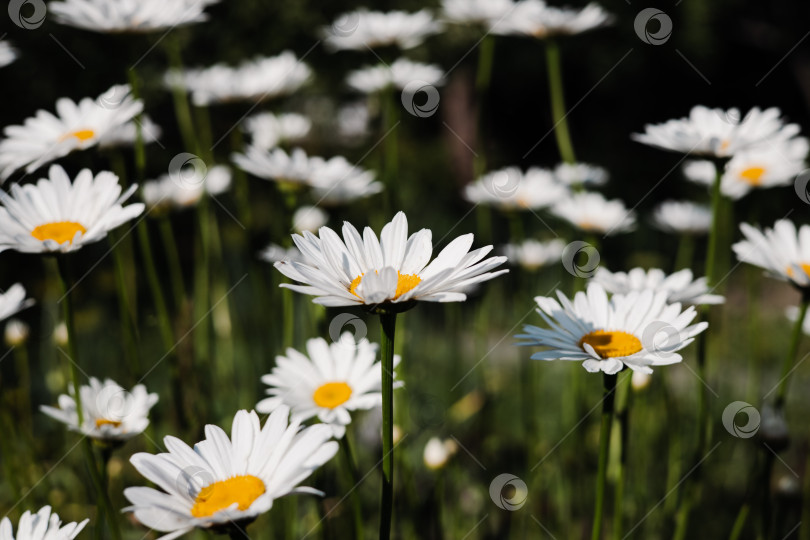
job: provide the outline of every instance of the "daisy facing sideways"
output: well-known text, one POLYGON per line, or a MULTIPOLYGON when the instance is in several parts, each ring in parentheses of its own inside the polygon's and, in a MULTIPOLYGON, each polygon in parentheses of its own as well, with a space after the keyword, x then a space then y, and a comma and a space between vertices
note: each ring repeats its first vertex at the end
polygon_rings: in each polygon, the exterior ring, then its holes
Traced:
MULTIPOLYGON (((268 413, 283 405, 291 407, 293 420, 302 422, 314 417, 331 427, 336 438, 344 437, 346 427, 351 421, 351 412, 358 410, 366 410, 381 406, 381 362, 376 362, 379 346, 371 343, 365 338, 356 343, 351 333, 344 333, 337 342, 329 344, 322 337, 307 340, 307 356, 292 348, 287 349, 286 356, 277 356, 276 366, 271 373, 262 377, 262 381, 269 386, 267 393, 271 396, 259 402, 256 407, 257 412, 268 413)), ((399 364, 399 356, 394 357, 394 365, 399 364)))
POLYGON ((446 302, 466 300, 465 289, 474 284, 491 279, 509 270, 489 271, 506 262, 506 256, 484 258, 492 249, 492 245, 470 251, 473 240, 473 234, 462 235, 451 242, 430 262, 433 249, 431 230, 423 229, 408 237, 407 217, 400 211, 390 223, 385 225, 379 239, 370 228, 366 227, 362 235, 348 222, 343 223, 343 240, 330 228, 322 226, 318 236, 305 232, 303 236, 293 234, 293 240, 303 255, 304 262, 280 262, 273 265, 287 277, 302 284, 280 284, 294 291, 315 296, 314 302, 328 306, 368 305, 377 308, 383 306, 387 309, 407 309, 411 300, 446 302))
POLYGON ((746 223, 739 224, 745 239, 731 246, 739 261, 761 267, 772 277, 789 282, 798 288, 807 290, 810 286, 810 225, 803 225, 797 230, 796 226, 791 220, 784 219, 776 222, 772 229, 766 229, 762 231, 746 223))
POLYGON ((613 17, 597 4, 591 3, 581 9, 563 8, 549 6, 544 0, 522 0, 517 2, 503 19, 492 24, 492 32, 498 34, 530 36, 539 39, 544 39, 564 35, 574 35, 612 24, 613 17))
POLYGON ((649 289, 655 292, 667 292, 667 302, 672 303, 676 302, 691 305, 712 305, 724 303, 725 298, 721 295, 709 294, 710 290, 704 277, 693 280, 693 275, 691 269, 683 269, 667 276, 661 269, 653 268, 646 271, 641 268, 634 268, 627 272, 611 272, 603 267, 599 267, 596 271, 593 280, 603 286, 607 292, 615 294, 626 294, 633 291, 641 291, 649 289))
POLYGON ((4 320, 24 309, 34 304, 34 300, 25 298, 26 292, 24 288, 19 282, 10 287, 4 292, 0 293, 0 321, 4 320))
POLYGON ((109 231, 141 214, 144 209, 143 203, 135 203, 125 206, 121 205, 136 189, 138 185, 132 185, 123 195, 117 176, 110 172, 104 171, 95 176, 87 169, 80 171, 73 184, 62 167, 54 165, 50 167, 48 179, 40 179, 36 184, 12 185, 10 194, 0 190, 0 252, 9 249, 29 253, 65 252, 77 250, 85 245, 105 238, 109 231))
POLYGON ((0 540, 73 540, 84 528, 90 519, 86 519, 78 523, 74 522, 68 523, 63 526, 58 515, 52 511, 50 506, 44 506, 35 515, 28 511, 24 512, 19 521, 15 537, 10 519, 5 516, 0 523, 0 540))
MULTIPOLYGON (((122 442, 134 437, 143 432, 149 424, 148 413, 158 400, 158 394, 147 392, 143 384, 136 385, 131 391, 127 391, 112 380, 106 379, 103 383, 91 376, 89 385, 81 385, 80 394, 83 416, 83 423, 79 425, 74 396, 64 394, 59 396, 58 407, 41 406, 41 411, 51 417, 67 425, 70 430, 78 432, 99 441, 122 442)), ((69 389, 72 394, 72 385, 69 389)))
POLYGON ((607 200, 601 194, 593 192, 578 192, 562 199, 551 207, 551 213, 568 222, 579 230, 586 232, 593 232, 608 235, 633 231, 637 220, 633 211, 627 209, 621 200, 607 200))
POLYGON ((58 23, 100 33, 142 33, 153 32, 204 21, 209 17, 203 10, 208 6, 216 3, 220 0, 141 0, 135 1, 109 0, 66 0, 49 3, 48 8, 54 14, 58 23))
POLYGON ((379 12, 360 9, 340 15, 331 26, 324 29, 325 43, 328 50, 363 50, 383 46, 395 45, 402 49, 409 49, 420 45, 428 36, 441 31, 441 24, 435 21, 432 13, 425 9, 412 13, 401 11, 379 12))
POLYGON ((174 539, 196 528, 222 532, 236 526, 242 528, 272 507, 275 499, 293 493, 321 493, 310 488, 297 486, 336 454, 339 443, 331 441, 332 431, 327 425, 316 425, 302 429, 297 421, 288 422, 289 408, 283 405, 273 412, 262 427, 258 415, 253 411, 240 410, 235 414, 230 439, 221 428, 210 424, 205 427, 206 438, 192 447, 169 435, 163 439, 168 453, 157 454, 139 453, 132 456, 131 463, 145 478, 157 485, 158 489, 147 487, 128 487, 123 492, 132 505, 124 510, 133 512, 136 519, 146 526, 167 533, 160 540, 174 539))
POLYGON ((5 138, 0 141, 0 181, 6 180, 13 172, 24 167, 27 173, 31 173, 43 165, 77 150, 83 150, 99 144, 108 134, 128 123, 143 110, 143 103, 133 98, 128 85, 119 85, 111 88, 96 99, 86 98, 76 103, 67 98, 61 98, 56 103, 57 115, 40 109, 36 115, 25 120, 23 125, 6 126, 3 131, 5 138))
POLYGON ((553 204, 565 198, 569 192, 568 188, 563 184, 557 181, 551 171, 537 167, 533 167, 524 172, 517 167, 507 167, 486 174, 482 177, 466 186, 463 193, 464 198, 470 203, 491 205, 505 211, 520 210, 537 210, 553 204))
POLYGON ((389 65, 385 64, 367 67, 351 72, 346 79, 349 87, 361 93, 372 94, 391 87, 403 90, 411 83, 416 81, 430 85, 437 86, 444 84, 444 70, 438 66, 414 62, 406 58, 400 58, 389 65))
POLYGON ((522 242, 515 244, 508 244, 503 247, 503 252, 512 265, 520 265, 524 270, 533 271, 548 265, 560 262, 566 245, 564 241, 560 239, 553 239, 545 242, 532 239, 527 239, 522 242))
POLYGON ((626 366, 635 371, 652 373, 652 367, 682 362, 682 356, 677 352, 691 343, 695 336, 707 328, 708 323, 688 324, 698 315, 693 305, 683 311, 678 303, 668 304, 666 291, 633 291, 625 295, 615 295, 609 298, 604 288, 597 283, 591 283, 585 292, 578 292, 572 302, 562 292, 556 291, 559 301, 549 297, 536 297, 538 312, 550 328, 546 329, 530 325, 524 325, 524 333, 515 337, 526 340, 519 345, 547 347, 544 351, 534 353, 530 358, 540 360, 560 360, 581 361, 586 371, 616 374, 626 366))
POLYGON ((675 234, 702 235, 708 233, 712 220, 712 214, 709 206, 686 201, 664 201, 654 209, 652 219, 653 225, 661 231, 675 234))

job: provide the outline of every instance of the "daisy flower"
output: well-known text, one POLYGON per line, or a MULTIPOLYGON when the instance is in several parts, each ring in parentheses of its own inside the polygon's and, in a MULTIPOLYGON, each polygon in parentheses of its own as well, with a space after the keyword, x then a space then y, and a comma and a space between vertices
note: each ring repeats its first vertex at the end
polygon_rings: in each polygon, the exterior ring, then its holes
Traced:
POLYGON ((508 244, 503 247, 503 253, 508 259, 510 263, 519 265, 525 269, 530 271, 534 271, 551 263, 559 262, 565 247, 565 242, 559 239, 555 239, 544 242, 532 239, 528 239, 518 244, 508 244))
POLYGON ((545 347, 549 349, 535 353, 530 358, 540 360, 566 360, 581 361, 586 371, 616 374, 626 366, 635 371, 652 373, 652 367, 677 363, 683 359, 677 352, 691 343, 695 336, 707 328, 708 323, 688 324, 698 315, 693 305, 683 311, 678 303, 668 304, 666 291, 633 291, 625 295, 614 295, 609 299, 604 288, 597 283, 591 283, 585 292, 578 292, 572 301, 557 290, 558 301, 550 297, 536 297, 538 313, 551 328, 545 329, 530 325, 524 325, 524 333, 516 337, 526 340, 519 345, 545 347))
POLYGON ((736 243, 731 247, 740 261, 764 268, 771 277, 792 283, 796 287, 804 289, 810 287, 810 226, 802 225, 798 230, 795 224, 789 220, 784 219, 776 222, 772 229, 760 230, 746 223, 739 224, 745 240, 736 243))
POLYGON ((311 130, 312 122, 305 116, 293 113, 288 113, 276 115, 272 113, 266 112, 249 117, 243 124, 243 129, 251 138, 252 144, 256 147, 269 150, 278 146, 283 143, 298 141, 305 138, 311 130))
POLYGON ((517 4, 512 0, 442 0, 441 6, 443 19, 452 23, 464 25, 478 25, 483 26, 485 30, 491 30, 495 24, 507 18, 517 4))
POLYGON ((724 303, 725 299, 722 295, 709 294, 710 290, 705 277, 694 279, 691 269, 683 269, 667 276, 661 269, 654 268, 646 271, 638 267, 626 272, 611 272, 603 267, 598 267, 592 281, 600 284, 607 292, 615 294, 622 294, 649 289, 657 293, 663 291, 667 293, 667 303, 677 303, 692 305, 712 305, 724 303))
POLYGON ((345 158, 338 156, 325 161, 316 171, 311 180, 313 196, 319 206, 336 206, 345 205, 360 199, 369 197, 382 191, 383 183, 375 181, 376 172, 362 169, 351 164, 345 158))
POLYGON ((347 78, 347 83, 352 89, 365 94, 371 94, 382 91, 387 88, 392 87, 402 90, 412 82, 417 81, 438 87, 444 83, 444 70, 438 66, 414 62, 406 58, 400 58, 390 65, 382 64, 376 66, 364 68, 350 73, 347 78))
POLYGON ((123 510, 133 512, 136 519, 148 527, 166 533, 160 540, 174 539, 197 528, 221 532, 233 523, 248 523, 269 510, 277 498, 292 493, 321 493, 298 485, 337 453, 338 444, 330 439, 333 431, 326 425, 316 425, 302 429, 297 421, 288 422, 289 408, 282 405, 273 412, 262 427, 257 412, 241 410, 235 414, 230 438, 219 426, 207 425, 205 429, 206 438, 192 447, 169 435, 163 439, 168 452, 159 454, 137 453, 129 461, 146 478, 158 486, 160 490, 148 487, 128 487, 123 492, 132 505, 123 510))
POLYGON ((328 214, 320 208, 313 206, 302 206, 295 211, 292 218, 293 225, 293 229, 297 232, 309 231, 310 232, 318 230, 328 222, 328 214))
POLYGON ((29 253, 66 252, 77 250, 85 245, 104 239, 109 231, 141 214, 144 209, 143 203, 135 203, 125 206, 121 205, 136 189, 138 185, 132 185, 123 195, 117 176, 108 171, 100 172, 94 177, 89 169, 81 170, 72 184, 63 168, 53 164, 49 170, 49 178, 39 180, 36 184, 12 185, 10 194, 0 190, 0 252, 9 249, 29 253))
POLYGON ((225 192, 230 188, 232 177, 230 167, 218 165, 207 170, 203 178, 187 178, 180 173, 163 175, 156 180, 151 180, 144 183, 141 193, 142 198, 150 210, 154 210, 159 213, 174 209, 179 209, 196 206, 205 194, 215 196, 225 192))
POLYGON ((10 46, 12 45, 6 41, 0 41, 0 68, 8 65, 15 61, 17 57, 17 52, 14 47, 10 46))
MULTIPOLYGON (((381 406, 381 362, 376 362, 379 346, 364 338, 357 342, 349 332, 342 334, 339 341, 330 344, 322 338, 309 339, 306 346, 307 355, 288 347, 285 356, 276 356, 276 366, 271 373, 262 377, 262 381, 269 386, 266 393, 271 396, 259 402, 256 407, 257 412, 268 413, 283 405, 291 407, 293 422, 302 422, 315 417, 321 422, 331 427, 336 438, 342 438, 351 419, 351 411, 366 410, 381 406)), ((395 356, 395 366, 399 361, 399 357, 395 356)))
POLYGON ((204 10, 207 6, 216 3, 220 0, 141 0, 135 1, 113 0, 65 0, 49 3, 48 8, 54 15, 58 23, 91 31, 106 33, 145 33, 171 29, 175 27, 205 21, 208 17, 204 10))
POLYGON ((6 126, 3 131, 5 138, 0 141, 0 181, 4 181, 15 171, 24 167, 28 174, 45 164, 64 156, 75 150, 82 150, 97 145, 108 133, 129 122, 142 111, 143 106, 142 102, 133 98, 128 85, 120 85, 111 88, 96 99, 86 98, 77 103, 63 97, 56 102, 57 115, 41 110, 33 117, 26 119, 23 125, 6 126))
MULTIPOLYGON (((79 425, 75 396, 62 394, 58 399, 58 407, 40 406, 41 411, 51 417, 67 425, 68 429, 81 433, 95 440, 114 442, 124 442, 142 433, 149 424, 148 414, 150 409, 158 402, 157 393, 147 393, 146 388, 141 384, 136 385, 131 391, 127 391, 112 380, 106 379, 103 383, 91 376, 89 385, 82 385, 79 390, 83 417, 83 423, 79 425)), ((68 390, 73 393, 71 386, 68 390)))
POLYGON ((162 129, 147 116, 144 115, 140 118, 119 126, 111 130, 99 140, 99 148, 108 148, 130 146, 135 146, 137 139, 138 122, 140 122, 141 136, 144 144, 150 144, 158 142, 162 134, 162 129))
MULTIPOLYGON (((784 141, 779 141, 772 144, 765 143, 756 147, 736 153, 726 164, 721 180, 721 194, 736 201, 755 189, 790 185, 805 168, 805 161, 810 147, 806 138, 797 137, 784 141)), ((711 187, 716 179, 716 165, 710 161, 693 161, 685 164, 683 168, 684 175, 691 181, 711 187)))
POLYGON ((458 451, 458 445, 454 439, 447 439, 443 441, 436 437, 431 437, 425 446, 423 453, 423 462, 430 470, 438 470, 444 467, 452 456, 458 451))
POLYGON ((568 186, 574 187, 579 186, 600 186, 608 182, 609 176, 608 171, 601 167, 584 163, 576 163, 572 164, 566 163, 560 163, 553 171, 554 176, 557 181, 568 186))
POLYGON ((470 203, 492 205, 506 211, 517 210, 535 210, 549 206, 559 201, 568 195, 568 188, 557 181, 549 170, 534 167, 529 169, 524 173, 518 167, 508 167, 487 174, 466 186, 463 193, 464 198, 470 203))
POLYGON ((73 540, 84 528, 90 519, 86 519, 78 523, 74 522, 68 523, 63 526, 59 517, 56 513, 52 513, 50 506, 44 506, 35 515, 28 511, 23 513, 18 524, 16 538, 13 533, 11 521, 5 516, 0 523, 0 540, 42 540, 73 540))
POLYGON ((665 201, 655 208, 652 218, 653 223, 660 231, 678 234, 699 235, 706 234, 709 230, 712 220, 711 210, 708 206, 686 201, 665 201))
POLYGON ((423 229, 407 237, 407 217, 401 211, 383 228, 380 241, 370 228, 365 229, 362 237, 351 223, 344 223, 342 240, 331 228, 321 227, 318 236, 308 233, 292 236, 306 262, 279 262, 274 266, 287 277, 304 285, 285 284, 281 285, 297 292, 315 296, 314 302, 328 306, 366 305, 407 308, 410 302, 415 300, 445 302, 466 300, 466 295, 461 291, 473 284, 491 279, 509 270, 489 271, 507 261, 504 256, 485 259, 492 245, 469 252, 474 236, 469 234, 456 238, 431 262, 432 245, 430 229, 423 229))
POLYGON ((589 232, 595 232, 608 235, 617 233, 628 232, 635 228, 635 216, 633 210, 628 210, 620 200, 606 200, 601 194, 590 192, 581 192, 572 194, 554 205, 550 210, 554 215, 565 220, 582 231, 589 232))
POLYGON ((4 320, 34 304, 34 300, 25 298, 26 292, 24 288, 19 282, 10 287, 4 292, 0 293, 0 321, 4 320))
POLYGON ((287 261, 304 262, 304 259, 300 251, 295 247, 285 248, 276 244, 270 244, 259 253, 259 258, 267 262, 272 263, 287 261))
POLYGON ((402 49, 409 49, 420 45, 427 37, 440 31, 442 25, 436 21, 430 11, 422 10, 412 13, 401 11, 379 12, 361 9, 356 11, 343 14, 329 27, 324 28, 325 43, 329 50, 363 50, 376 47, 394 45, 402 49))
POLYGON ((552 7, 541 0, 520 0, 503 20, 493 25, 492 31, 496 34, 527 35, 540 39, 562 35, 574 35, 611 24, 613 17, 597 4, 592 3, 581 9, 552 7))
POLYGON ((4 342, 9 347, 17 347, 23 345, 27 340, 30 334, 30 328, 28 324, 18 319, 11 319, 6 323, 4 333, 4 342))
POLYGON ((287 51, 273 57, 262 57, 245 62, 236 67, 219 64, 206 68, 186 70, 182 72, 170 71, 164 78, 169 87, 179 86, 190 93, 193 103, 199 106, 238 101, 260 102, 289 95, 295 92, 311 79, 312 73, 311 69, 297 58, 293 52, 287 51))
POLYGON ((647 145, 691 155, 699 155, 716 158, 730 158, 739 152, 768 142, 772 144, 778 141, 785 141, 797 135, 800 129, 798 125, 785 123, 778 108, 761 109, 755 108, 742 117, 737 109, 723 110, 718 108, 710 109, 704 106, 694 106, 687 118, 670 120, 662 124, 649 124, 645 126, 645 133, 631 135, 632 139, 647 145))

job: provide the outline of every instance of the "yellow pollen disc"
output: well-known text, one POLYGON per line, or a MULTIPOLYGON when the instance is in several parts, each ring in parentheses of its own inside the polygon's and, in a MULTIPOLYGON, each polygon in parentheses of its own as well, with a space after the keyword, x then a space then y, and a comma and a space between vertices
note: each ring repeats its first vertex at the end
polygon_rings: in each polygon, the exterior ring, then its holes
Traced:
POLYGON ((350 397, 352 393, 351 387, 347 384, 343 382, 330 382, 322 385, 316 389, 313 395, 313 399, 316 405, 323 408, 333 409, 346 402, 350 397))
POLYGON ((95 135, 95 131, 88 129, 83 129, 68 133, 64 135, 60 138, 60 142, 66 140, 72 137, 77 139, 82 142, 92 139, 95 135))
POLYGON ((229 508, 234 504, 238 505, 238 510, 243 511, 248 509, 254 501, 266 491, 264 482, 255 476, 246 475, 232 477, 226 480, 216 482, 204 487, 199 493, 191 510, 191 514, 196 518, 208 517, 221 510, 229 508))
POLYGON ((597 330, 587 334, 581 338, 578 344, 583 350, 586 343, 592 346, 595 351, 601 358, 622 357, 629 356, 642 350, 642 345, 639 339, 634 335, 621 331, 611 331, 597 330))
POLYGON ((119 421, 118 421, 103 419, 104 418, 100 418, 95 420, 95 424, 97 429, 98 429, 105 425, 109 425, 113 427, 118 427, 123 423, 119 421))
POLYGON ((60 244, 67 241, 72 242, 76 232, 86 233, 86 228, 78 222, 62 221, 64 222, 57 222, 40 225, 33 229, 31 235, 39 241, 52 240, 60 244))
POLYGON ((590 221, 582 221, 578 223, 578 227, 582 230, 587 231, 591 231, 596 230, 598 229, 594 223, 590 221))
MULTIPOLYGON (((394 299, 398 298, 403 294, 407 293, 414 288, 421 282, 421 278, 415 274, 402 274, 398 272, 398 280, 394 299)), ((364 274, 361 274, 352 281, 349 288, 349 292, 354 295, 359 297, 356 292, 357 287, 360 285, 362 278, 364 274)))
MULTIPOLYGON (((810 263, 803 263, 799 264, 800 268, 809 276, 810 276, 810 263)), ((794 274, 793 267, 787 267, 786 272, 789 277, 794 277, 794 274)))
POLYGON ((762 167, 750 167, 741 172, 740 176, 742 180, 750 184, 750 185, 757 186, 761 184, 761 179, 765 172, 765 169, 762 167))

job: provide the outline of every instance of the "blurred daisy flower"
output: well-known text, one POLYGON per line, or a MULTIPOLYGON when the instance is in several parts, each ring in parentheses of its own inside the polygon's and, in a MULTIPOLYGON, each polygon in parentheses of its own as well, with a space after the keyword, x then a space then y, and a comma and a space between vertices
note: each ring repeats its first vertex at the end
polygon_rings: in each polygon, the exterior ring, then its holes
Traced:
POLYGON ((559 239, 555 239, 545 242, 532 239, 527 239, 520 243, 516 244, 508 244, 503 247, 503 252, 511 264, 515 265, 519 265, 526 270, 533 271, 550 264, 560 262, 561 257, 565 247, 565 242, 559 239))
MULTIPOLYGON (((92 376, 88 385, 82 385, 79 389, 83 416, 83 423, 79 425, 75 396, 62 394, 58 399, 58 407, 40 406, 41 411, 51 417, 67 425, 70 430, 78 432, 98 441, 123 442, 137 436, 145 430, 149 423, 148 413, 158 400, 158 394, 147 392, 143 384, 137 385, 129 392, 110 379, 106 379, 103 383, 92 376)), ((71 385, 68 390, 73 394, 71 385)))
POLYGON ((442 0, 441 7, 442 19, 455 24, 483 26, 485 30, 489 31, 499 22, 507 18, 514 9, 516 5, 513 0, 442 0))
POLYGON ((667 293, 667 302, 694 305, 714 305, 724 303, 725 299, 722 295, 710 294, 710 290, 705 277, 694 279, 691 269, 683 269, 669 275, 665 274, 663 270, 655 268, 647 270, 638 267, 626 272, 612 272, 602 267, 598 267, 592 281, 600 284, 607 292, 615 294, 622 294, 649 289, 657 293, 662 291, 667 293))
POLYGON ((664 201, 655 208, 652 218, 653 225, 663 232, 692 235, 702 235, 707 233, 711 225, 712 219, 711 211, 708 206, 687 201, 664 201))
POLYGON ((535 167, 528 169, 525 173, 516 167, 509 167, 488 173, 465 187, 463 195, 468 202, 475 204, 493 205, 503 210, 534 210, 546 207, 556 203, 566 197, 569 192, 566 186, 556 181, 551 172, 545 169, 535 167))
POLYGON ((25 288, 19 282, 10 287, 4 292, 0 293, 0 321, 4 320, 27 308, 34 304, 34 299, 25 299, 26 293, 25 288))
POLYGON ((452 439, 447 439, 443 441, 436 437, 432 437, 427 443, 423 451, 423 461, 428 468, 432 470, 438 470, 444 467, 452 456, 458 451, 458 444, 452 439))
POLYGON ((613 17, 597 4, 592 3, 581 9, 552 7, 541 0, 520 0, 504 19, 494 24, 492 28, 492 33, 499 34, 524 35, 542 39, 563 35, 574 35, 611 24, 613 17))
POLYGON ((0 41, 0 68, 8 65, 15 61, 18 57, 16 49, 7 41, 0 41))
POLYGON ((601 167, 584 163, 561 163, 554 169, 553 173, 556 180, 570 187, 585 186, 600 186, 608 182, 609 176, 608 171, 601 167))
POLYGON ((138 186, 133 185, 123 193, 117 176, 110 172, 100 172, 94 177, 89 169, 81 170, 72 184, 63 168, 53 164, 49 170, 49 178, 39 180, 36 184, 12 185, 10 194, 0 190, 0 252, 9 249, 29 253, 65 252, 77 250, 85 245, 104 239, 109 231, 141 214, 145 210, 142 202, 122 206, 138 186))
POLYGON ((584 232, 595 232, 608 235, 619 233, 628 232, 634 229, 636 220, 633 210, 628 210, 620 200, 606 200, 601 194, 592 192, 581 192, 572 194, 554 205, 551 209, 552 214, 567 221, 574 226, 584 232))
POLYGON ((4 333, 4 342, 9 347, 17 347, 25 344, 30 334, 30 328, 28 324, 18 319, 11 319, 6 323, 4 333))
POLYGON ((0 523, 0 540, 42 540, 72 540, 81 532, 90 520, 86 519, 78 523, 74 522, 68 523, 63 526, 59 516, 51 511, 51 506, 44 506, 35 515, 26 510, 19 520, 16 537, 13 533, 11 521, 5 516, 0 523))
MULTIPOLYGON (((806 138, 797 137, 784 141, 778 141, 772 144, 764 143, 753 148, 736 153, 726 164, 721 180, 721 194, 736 201, 755 189, 790 185, 805 168, 805 162, 810 146, 806 138)), ((711 187, 716 179, 716 166, 712 161, 688 161, 683 168, 684 174, 688 180, 711 187)))
POLYGON ((147 116, 144 115, 140 118, 116 127, 105 134, 99 141, 99 148, 106 148, 134 146, 137 140, 138 121, 140 124, 141 136, 144 144, 150 144, 158 142, 162 134, 162 129, 147 116))
POLYGON ((285 248, 275 244, 270 244, 259 253, 259 258, 267 262, 272 263, 288 261, 304 262, 304 259, 300 251, 295 247, 285 248))
MULTIPOLYGON (((287 349, 286 356, 276 356, 276 366, 269 375, 264 375, 261 380, 269 386, 267 393, 271 396, 259 402, 256 407, 257 412, 268 413, 283 405, 291 407, 293 422, 302 422, 314 417, 331 428, 336 439, 343 437, 353 411, 370 409, 381 406, 381 362, 376 362, 379 346, 364 338, 356 342, 352 334, 347 332, 340 336, 339 341, 330 344, 322 338, 308 339, 306 355, 292 348, 287 349)), ((399 364, 399 357, 395 355, 394 365, 399 364)))
POLYGON ((485 259, 492 245, 469 252, 474 236, 469 233, 455 239, 431 262, 432 246, 430 229, 423 229, 408 237, 407 217, 400 211, 383 229, 379 240, 368 226, 362 236, 348 221, 343 224, 343 240, 331 228, 321 227, 318 236, 308 233, 292 236, 306 262, 279 262, 274 266, 287 277, 305 285, 285 284, 281 285, 297 292, 316 296, 313 302, 329 306, 365 305, 407 308, 411 300, 446 302, 467 300, 463 291, 471 285, 491 279, 509 270, 489 272, 507 260, 502 256, 485 259))
POLYGON ((39 109, 34 117, 26 119, 23 125, 6 126, 3 131, 5 138, 0 141, 0 180, 4 181, 15 171, 24 167, 28 174, 45 164, 64 156, 75 150, 83 150, 99 144, 109 133, 131 121, 143 108, 142 102, 133 98, 128 85, 119 85, 111 88, 96 99, 84 98, 78 104, 64 97, 56 102, 57 115, 39 109))
POLYGON ((295 211, 292 218, 293 228, 298 233, 305 231, 313 232, 318 230, 328 222, 328 214, 320 208, 313 206, 302 206, 295 211))
POLYGON ((137 453, 129 460, 144 477, 158 486, 161 490, 148 487, 128 487, 123 492, 132 505, 123 510, 133 512, 136 519, 149 528, 168 533, 160 539, 174 539, 197 528, 223 532, 237 523, 242 527, 270 509, 277 498, 294 493, 322 494, 310 488, 298 487, 299 483, 334 456, 338 448, 337 442, 331 441, 332 431, 327 425, 316 425, 302 429, 297 421, 288 422, 289 408, 282 405, 273 412, 262 427, 258 414, 241 410, 235 414, 230 438, 220 427, 212 425, 205 426, 206 438, 192 447, 169 435, 163 439, 168 452, 159 454, 137 453))
POLYGON ((293 52, 286 51, 276 56, 253 59, 235 67, 219 64, 207 68, 189 69, 182 72, 171 71, 166 74, 165 81, 169 87, 181 87, 191 94, 192 102, 199 107, 226 102, 245 101, 257 103, 291 94, 295 92, 311 79, 312 73, 311 69, 297 58, 293 52))
POLYGON ((196 206, 204 195, 216 196, 225 192, 230 188, 232 177, 230 167, 218 165, 206 170, 205 176, 190 178, 179 173, 163 175, 156 180, 145 181, 140 194, 149 209, 160 213, 173 209, 179 209, 196 206))
POLYGON ((400 58, 389 65, 381 64, 376 66, 368 67, 352 72, 347 76, 347 83, 352 89, 365 94, 372 94, 383 90, 392 87, 402 90, 409 84, 415 81, 435 86, 443 85, 444 81, 444 70, 438 66, 414 62, 406 58, 400 58))
POLYGON ((359 102, 350 103, 341 107, 338 111, 336 119, 337 127, 337 132, 342 142, 347 142, 351 145, 361 141, 370 134, 370 113, 368 104, 364 101, 359 102))
POLYGON ((267 112, 248 117, 242 125, 245 132, 250 136, 252 145, 262 149, 268 150, 276 147, 283 143, 294 142, 304 139, 310 133, 312 122, 305 116, 294 113, 275 114, 267 112))
POLYGON ((746 240, 735 243, 732 247, 739 261, 764 268, 771 277, 789 282, 798 288, 805 289, 810 288, 810 226, 802 225, 798 230, 795 224, 789 220, 784 219, 776 222, 772 229, 766 229, 762 231, 746 223, 741 223, 740 228, 746 240))
POLYGON ((712 109, 700 105, 692 108, 688 118, 670 120, 662 124, 646 124, 644 133, 631 135, 632 140, 658 148, 687 154, 718 158, 729 158, 742 151, 767 143, 772 144, 790 139, 799 133, 800 127, 795 124, 785 124, 779 109, 774 107, 764 110, 753 108, 743 118, 737 109, 722 110, 718 108, 712 109))
POLYGON ((330 27, 326 27, 323 31, 327 48, 331 50, 363 50, 376 47, 394 45, 402 49, 409 49, 420 45, 428 36, 438 33, 441 29, 441 24, 435 20, 433 14, 427 9, 412 13, 401 11, 379 12, 361 9, 356 11, 346 13, 338 17, 330 27))
POLYGON ((677 352, 691 343, 695 336, 707 328, 708 323, 704 322, 688 326, 697 314, 693 305, 682 311, 679 303, 667 304, 667 292, 646 290, 614 295, 609 299, 605 290, 600 284, 591 282, 586 292, 578 292, 572 301, 557 290, 558 301, 550 297, 536 297, 538 313, 551 328, 545 329, 530 325, 524 325, 524 333, 515 337, 526 340, 519 345, 545 347, 549 349, 535 353, 530 358, 540 360, 569 360, 582 362, 585 369, 590 372, 619 373, 625 366, 635 371, 652 373, 652 367, 682 362, 682 356, 677 352))
POLYGON ((177 27, 207 20, 208 16, 203 10, 208 6, 216 3, 220 0, 65 0, 49 3, 48 8, 55 16, 57 23, 102 33, 145 33, 171 29, 177 27))

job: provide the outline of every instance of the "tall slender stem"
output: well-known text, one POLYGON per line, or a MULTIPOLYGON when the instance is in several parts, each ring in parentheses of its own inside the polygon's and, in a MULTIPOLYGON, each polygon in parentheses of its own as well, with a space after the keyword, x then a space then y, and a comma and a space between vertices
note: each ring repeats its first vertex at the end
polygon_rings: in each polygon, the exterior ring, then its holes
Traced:
POLYGON ((680 234, 676 256, 675 271, 683 269, 691 269, 694 255, 694 250, 695 240, 693 235, 689 234, 680 234))
MULTIPOLYGON (((171 89, 175 111, 179 128, 185 149, 199 155, 201 151, 196 136, 191 113, 185 90, 180 84, 172 84, 171 89)), ((166 49, 170 67, 179 74, 183 74, 183 65, 180 45, 177 39, 169 36, 166 49)))
POLYGON ((709 286, 714 286, 716 281, 715 270, 717 247, 721 219, 721 182, 725 167, 726 160, 715 160, 716 173, 711 192, 711 202, 712 218, 707 245, 705 272, 709 286))
POLYGON ((603 393, 601 427, 596 490, 596 498, 594 510, 591 540, 600 540, 602 535, 603 515, 606 486, 606 474, 610 443, 611 426, 613 417, 617 375, 604 374, 603 381, 603 393))
POLYGON ((791 378, 791 371, 794 365, 802 335, 803 326, 810 303, 810 293, 804 291, 800 303, 798 317, 794 325, 790 343, 787 353, 783 361, 780 382, 775 400, 775 406, 778 412, 783 409, 786 400, 789 382, 791 378))
POLYGON ((551 105, 552 118, 554 122, 555 137, 562 160, 567 163, 572 163, 576 161, 567 121, 567 114, 564 97, 560 53, 557 43, 552 39, 546 39, 546 48, 547 67, 551 105))
POLYGON ((619 468, 616 480, 614 503, 613 528, 612 539, 617 540, 622 538, 623 520, 623 504, 628 456, 628 451, 630 427, 630 411, 633 392, 631 386, 632 372, 627 372, 620 376, 617 401, 618 401, 616 416, 620 435, 619 468))
POLYGON ((363 525, 361 501, 357 489, 362 480, 358 471, 351 447, 347 432, 340 440, 340 444, 346 468, 351 478, 352 486, 350 493, 354 524, 354 535, 357 540, 362 540, 363 536, 363 525))
POLYGON ((383 474, 379 540, 386 540, 390 539, 390 533, 393 509, 393 480, 394 470, 393 437, 393 365, 396 319, 397 313, 381 312, 380 317, 381 326, 382 398, 382 468, 383 474))

